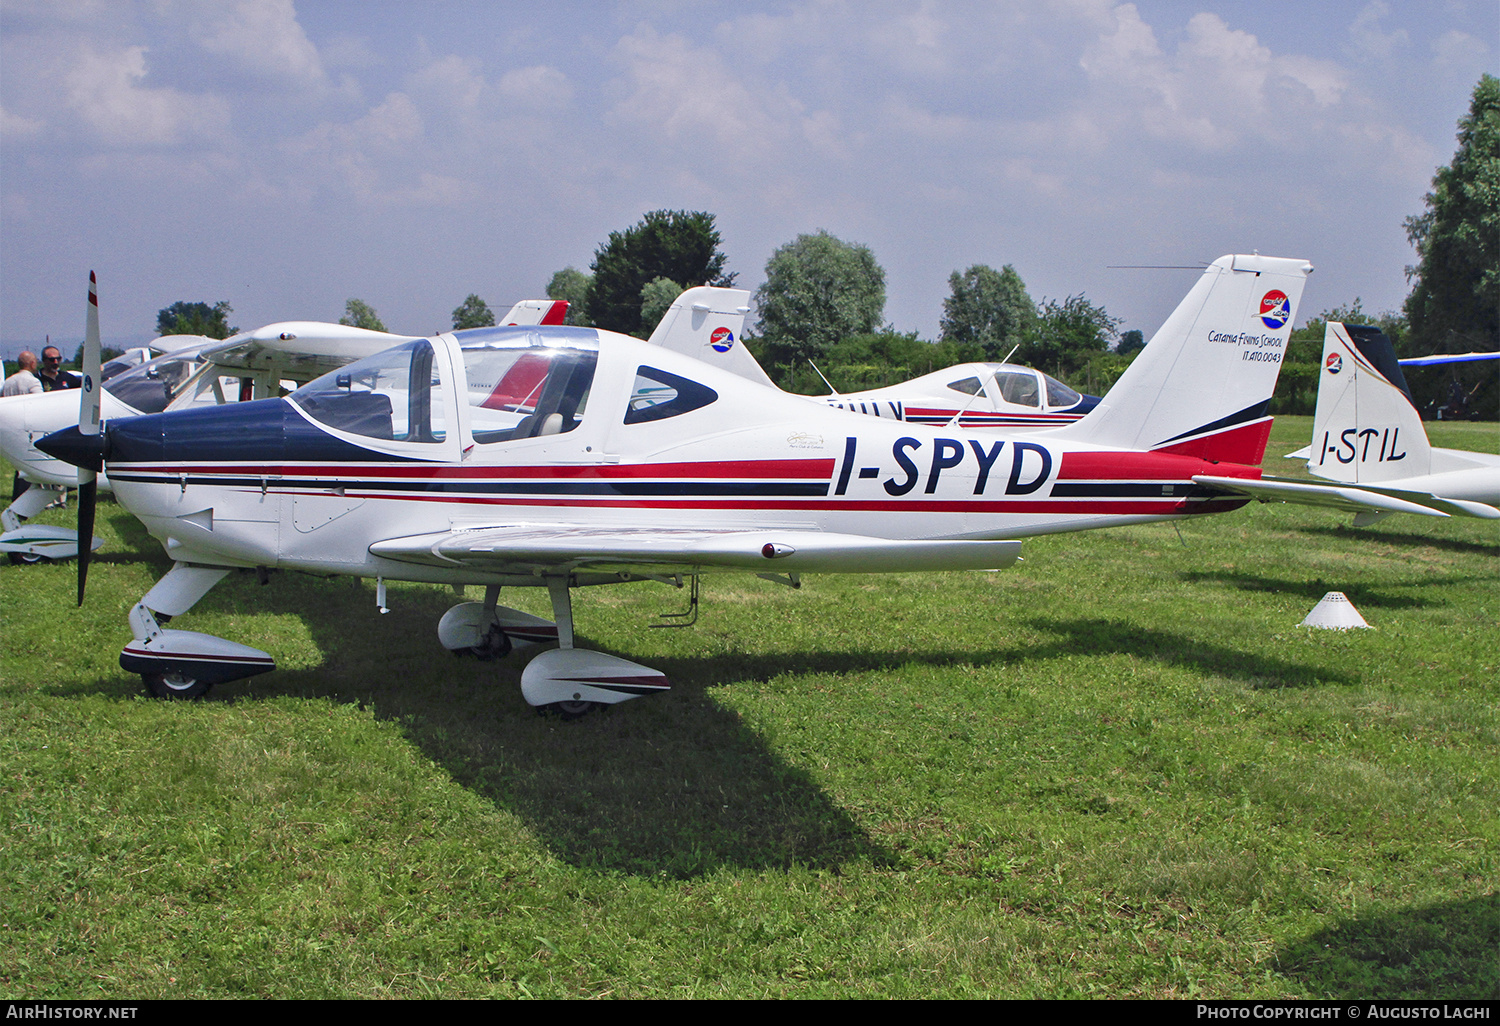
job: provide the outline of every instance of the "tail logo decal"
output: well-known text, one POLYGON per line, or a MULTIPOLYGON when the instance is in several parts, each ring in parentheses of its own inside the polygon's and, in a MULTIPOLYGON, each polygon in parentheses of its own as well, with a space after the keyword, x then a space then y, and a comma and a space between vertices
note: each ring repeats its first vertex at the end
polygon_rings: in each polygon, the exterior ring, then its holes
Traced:
POLYGON ((734 334, 729 328, 720 326, 713 331, 710 337, 710 345, 716 352, 725 353, 731 349, 734 343, 734 334))
POLYGON ((1274 288, 1263 296, 1260 303, 1260 318, 1267 327, 1273 329, 1279 329, 1285 325, 1290 318, 1290 302, 1288 296, 1282 291, 1274 288))
POLYGON ((1327 357, 1326 364, 1326 370, 1331 374, 1339 374, 1342 368, 1342 358, 1340 354, 1336 353, 1332 353, 1327 357))

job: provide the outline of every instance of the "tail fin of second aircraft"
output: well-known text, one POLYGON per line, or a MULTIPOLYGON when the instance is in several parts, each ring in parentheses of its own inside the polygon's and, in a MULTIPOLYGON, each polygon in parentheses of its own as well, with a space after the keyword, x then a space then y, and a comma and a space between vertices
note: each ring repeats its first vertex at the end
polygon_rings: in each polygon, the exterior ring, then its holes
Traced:
POLYGON ((1306 279, 1313 268, 1306 260, 1229 254, 1214 261, 1136 359, 1090 414, 1055 433, 1072 441, 1193 456, 1210 461, 1258 465, 1263 455, 1271 424, 1267 411, 1306 279))
POLYGON ((742 337, 750 293, 746 290, 701 286, 686 290, 673 303, 649 338, 649 342, 716 366, 759 384, 775 387, 754 357, 744 346, 742 337))
POLYGON ((1390 339, 1375 328, 1331 322, 1326 326, 1312 441, 1308 453, 1308 470, 1319 476, 1340 482, 1366 484, 1424 475, 1432 472, 1432 452, 1426 432, 1415 408, 1390 339))

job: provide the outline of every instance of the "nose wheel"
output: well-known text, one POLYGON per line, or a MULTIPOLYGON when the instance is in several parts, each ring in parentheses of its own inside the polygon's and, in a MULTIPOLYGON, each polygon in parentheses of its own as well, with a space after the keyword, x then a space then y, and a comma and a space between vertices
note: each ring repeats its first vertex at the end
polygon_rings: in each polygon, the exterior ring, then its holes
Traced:
POLYGON ((154 697, 166 699, 193 700, 203 697, 211 689, 212 684, 189 674, 178 671, 171 671, 161 673, 143 674, 142 678, 148 692, 154 697))
POLYGON ((601 707, 600 703, 589 701, 560 701, 537 707, 537 712, 541 715, 550 715, 565 721, 575 721, 581 719, 597 708, 601 707))

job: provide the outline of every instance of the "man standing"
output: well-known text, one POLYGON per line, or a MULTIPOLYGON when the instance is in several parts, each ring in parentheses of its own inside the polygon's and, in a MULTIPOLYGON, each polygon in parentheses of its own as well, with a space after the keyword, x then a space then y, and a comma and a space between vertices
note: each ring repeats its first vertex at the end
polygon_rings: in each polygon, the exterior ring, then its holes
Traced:
POLYGON ((31 351, 22 351, 17 360, 19 368, 17 372, 6 379, 0 389, 0 398, 44 392, 43 386, 36 376, 37 358, 31 351))
POLYGON ((76 375, 61 369, 61 354, 57 347, 48 345, 43 351, 42 364, 39 376, 43 391, 49 392, 55 390, 77 388, 81 386, 81 381, 76 375))

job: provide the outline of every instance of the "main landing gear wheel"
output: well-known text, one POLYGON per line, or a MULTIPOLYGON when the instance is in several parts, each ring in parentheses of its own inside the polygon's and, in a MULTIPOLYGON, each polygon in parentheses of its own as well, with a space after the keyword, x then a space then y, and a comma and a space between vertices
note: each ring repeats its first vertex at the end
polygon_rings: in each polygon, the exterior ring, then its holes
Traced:
POLYGON ((36 553, 11 552, 7 553, 10 563, 14 565, 32 565, 46 561, 46 557, 36 553))
POLYGON ((148 692, 154 697, 168 699, 191 700, 201 698, 210 691, 212 684, 181 672, 166 672, 167 673, 144 674, 142 678, 148 692))
POLYGON ((565 721, 575 721, 582 718, 595 709, 600 707, 601 703, 589 701, 560 701, 537 707, 538 714, 555 716, 565 721))

